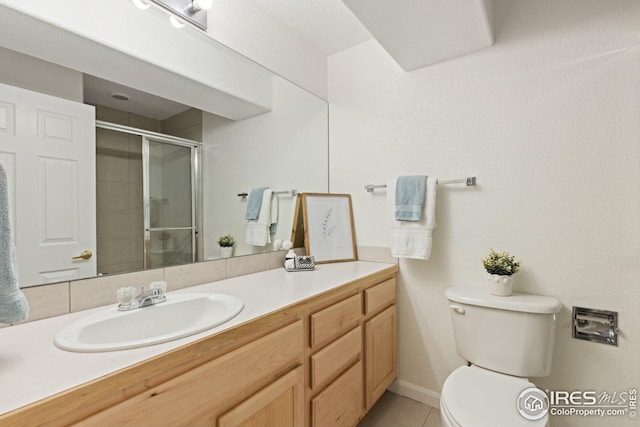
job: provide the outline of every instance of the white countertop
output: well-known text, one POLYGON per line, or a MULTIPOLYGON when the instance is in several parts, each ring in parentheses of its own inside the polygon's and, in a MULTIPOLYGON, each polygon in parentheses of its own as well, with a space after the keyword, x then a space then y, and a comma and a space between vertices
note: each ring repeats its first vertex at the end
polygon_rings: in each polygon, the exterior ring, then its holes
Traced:
POLYGON ((58 331, 68 324, 91 313, 105 309, 102 307, 0 329, 0 415, 135 364, 197 340, 226 330, 238 325, 331 290, 347 283, 381 271, 393 265, 387 264, 357 261, 345 263, 321 264, 313 272, 287 272, 282 268, 233 278, 179 290, 174 293, 206 292, 230 294, 243 300, 244 308, 236 317, 224 324, 201 333, 170 342, 134 349, 97 353, 77 353, 61 350, 53 344, 54 337, 58 331))

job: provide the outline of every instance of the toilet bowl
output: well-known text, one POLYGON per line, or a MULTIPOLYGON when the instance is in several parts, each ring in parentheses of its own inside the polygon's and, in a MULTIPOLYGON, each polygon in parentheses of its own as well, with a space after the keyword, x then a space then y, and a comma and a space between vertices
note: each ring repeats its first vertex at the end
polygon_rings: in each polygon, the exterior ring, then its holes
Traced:
POLYGON ((445 381, 440 400, 441 418, 444 427, 549 427, 548 414, 537 420, 528 420, 519 413, 517 406, 518 397, 522 391, 536 386, 526 379, 507 375, 491 371, 474 366, 464 366, 455 370, 445 381))
POLYGON ((556 316, 562 305, 553 297, 516 293, 507 297, 490 295, 484 287, 452 287, 447 290, 453 328, 458 355, 472 365, 455 369, 444 382, 440 400, 442 423, 446 427, 549 427, 548 404, 545 394, 539 390, 525 391, 536 387, 526 378, 531 377, 544 377, 550 375, 556 328, 556 316), (529 399, 532 406, 523 406, 529 399))

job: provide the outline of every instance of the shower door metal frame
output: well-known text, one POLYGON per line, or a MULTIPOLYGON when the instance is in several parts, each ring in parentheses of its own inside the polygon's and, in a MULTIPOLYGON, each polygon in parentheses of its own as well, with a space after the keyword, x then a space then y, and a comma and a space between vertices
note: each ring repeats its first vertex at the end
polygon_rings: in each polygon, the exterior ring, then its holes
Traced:
POLYGON ((198 229, 197 225, 198 199, 198 148, 201 144, 196 142, 179 138, 168 137, 165 135, 153 134, 155 135, 142 135, 143 184, 143 203, 144 225, 144 254, 143 261, 144 269, 151 269, 151 255, 149 251, 151 243, 151 232, 160 231, 168 231, 191 230, 192 256, 191 262, 194 263, 197 259, 197 246, 198 229), (149 155, 149 143, 150 141, 190 148, 191 180, 191 227, 163 227, 151 228, 150 219, 150 212, 151 208, 150 204, 149 155))
POLYGON ((192 262, 196 262, 198 258, 197 250, 198 246, 198 228, 199 220, 198 216, 199 208, 199 190, 198 186, 200 170, 199 167, 199 152, 203 143, 197 141, 168 135, 104 121, 96 120, 95 124, 97 128, 111 130, 128 134, 137 135, 142 137, 143 165, 143 201, 144 223, 144 239, 143 268, 146 269, 150 268, 148 249, 150 242, 150 233, 157 229, 150 229, 150 214, 148 169, 149 165, 148 160, 148 141, 151 140, 158 142, 182 146, 191 148, 191 173, 192 203, 192 227, 186 227, 183 229, 192 229, 192 262))

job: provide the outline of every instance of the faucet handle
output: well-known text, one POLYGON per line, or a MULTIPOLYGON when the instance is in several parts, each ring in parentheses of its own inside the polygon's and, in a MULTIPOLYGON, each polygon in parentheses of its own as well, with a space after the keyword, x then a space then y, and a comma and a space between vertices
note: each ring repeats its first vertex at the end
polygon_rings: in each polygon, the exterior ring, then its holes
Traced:
POLYGON ((136 289, 131 286, 123 287, 118 289, 116 293, 117 298, 119 305, 127 306, 132 304, 136 296, 136 289))
POLYGON ((167 281, 156 281, 149 284, 150 292, 155 303, 162 302, 166 300, 166 295, 167 281))
POLYGON ((157 290, 157 291, 159 295, 163 295, 166 293, 167 287, 167 282, 165 281, 154 281, 156 282, 151 282, 149 286, 151 291, 157 290))

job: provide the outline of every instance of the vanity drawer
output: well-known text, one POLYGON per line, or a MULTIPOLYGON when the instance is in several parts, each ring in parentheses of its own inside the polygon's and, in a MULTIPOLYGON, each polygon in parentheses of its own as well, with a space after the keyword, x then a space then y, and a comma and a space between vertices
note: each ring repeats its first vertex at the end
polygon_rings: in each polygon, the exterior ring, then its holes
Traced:
POLYGON ((311 315, 310 318, 310 344, 312 348, 322 345, 338 337, 350 329, 357 325, 362 311, 362 303, 360 293, 341 301, 311 315))
POLYGON ((359 326, 354 329, 327 346, 315 354, 311 356, 311 388, 314 388, 322 384, 342 371, 353 361, 357 359, 362 349, 362 328, 359 326))
POLYGON ((362 362, 358 362, 321 392, 311 400, 311 423, 312 427, 351 427, 355 425, 364 410, 362 362))
POLYGON ((365 314, 368 315, 377 312, 386 307, 394 303, 396 298, 396 280, 393 278, 365 290, 365 314))

